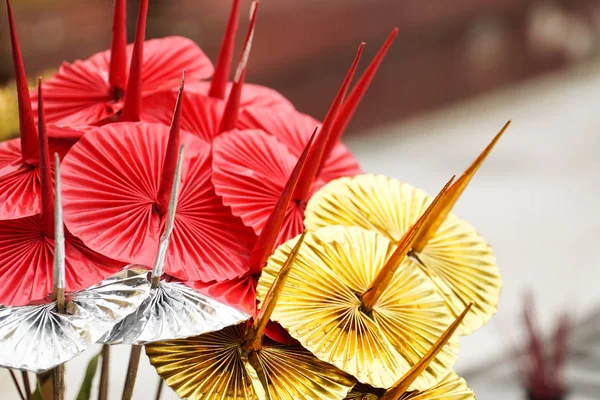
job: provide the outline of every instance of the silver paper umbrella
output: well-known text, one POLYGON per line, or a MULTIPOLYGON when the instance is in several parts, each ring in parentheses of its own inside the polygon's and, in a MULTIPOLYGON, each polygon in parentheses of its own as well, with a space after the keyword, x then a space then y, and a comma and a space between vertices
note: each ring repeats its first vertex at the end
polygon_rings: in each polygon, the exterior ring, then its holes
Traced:
POLYGON ((148 294, 150 285, 143 275, 131 275, 131 271, 124 271, 89 288, 78 292, 65 293, 65 261, 59 164, 58 155, 55 154, 56 177, 55 184, 55 259, 53 271, 53 294, 52 299, 24 306, 8 307, 0 306, 0 366, 16 369, 32 371, 38 373, 55 367, 68 361, 92 345, 118 322, 136 310, 148 294))
POLYGON ((99 340, 103 343, 116 344, 143 344, 158 341, 179 339, 216 331, 249 319, 251 316, 201 294, 179 282, 169 282, 161 279, 163 272, 170 239, 173 229, 181 176, 183 149, 183 144, 179 150, 164 232, 161 237, 157 254, 150 279, 152 286, 149 296, 145 299, 137 311, 124 319, 99 340))

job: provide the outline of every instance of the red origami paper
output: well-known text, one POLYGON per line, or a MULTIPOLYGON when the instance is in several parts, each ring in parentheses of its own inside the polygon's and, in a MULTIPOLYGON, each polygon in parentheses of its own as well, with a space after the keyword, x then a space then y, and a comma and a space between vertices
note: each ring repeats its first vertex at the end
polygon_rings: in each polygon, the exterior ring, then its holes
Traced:
MULTIPOLYGON (((7 1, 8 15, 12 49, 12 54, 17 85, 18 104, 20 125, 20 138, 7 141, 0 143, 0 219, 15 219, 39 214, 41 210, 40 155, 38 144, 37 131, 31 106, 27 82, 11 6, 7 1)), ((51 154, 57 152, 62 159, 72 145, 72 141, 55 139, 48 142, 51 154)), ((75 132, 70 130, 52 127, 53 132, 75 132)), ((52 168, 53 159, 50 163, 52 168)))
POLYGON ((165 220, 169 194, 180 140, 185 146, 181 188, 172 239, 169 246, 165 268, 166 273, 180 280, 222 281, 242 276, 247 272, 246 262, 256 238, 251 229, 246 228, 238 217, 234 217, 215 192, 211 179, 211 149, 208 144, 190 134, 183 132, 179 140, 179 123, 182 105, 179 101, 172 127, 144 122, 111 124, 89 131, 71 150, 63 162, 64 218, 66 226, 88 246, 98 252, 129 263, 152 266, 165 220))
MULTIPOLYGON (((213 180, 217 193, 223 198, 223 202, 231 207, 233 214, 239 216, 247 226, 252 227, 256 233, 260 234, 267 219, 272 212, 298 159, 278 139, 259 130, 233 130, 222 134, 215 139, 213 145, 213 180)), ((285 213, 285 218, 276 243, 279 244, 301 233, 304 229, 303 221, 306 203, 315 191, 325 183, 319 176, 319 169, 329 137, 331 129, 358 64, 363 46, 361 45, 357 55, 325 119, 323 126, 319 129, 315 144, 309 155, 298 184, 285 213)))
MULTIPOLYGON (((257 239, 250 257, 246 261, 248 273, 242 277, 221 282, 184 282, 189 286, 223 302, 246 311, 254 315, 256 310, 256 293, 255 289, 258 278, 269 257, 276 247, 280 232, 285 223, 287 211, 303 172, 313 143, 314 135, 309 140, 303 152, 291 168, 291 172, 288 176, 282 190, 278 194, 277 202, 271 208, 271 212, 263 223, 264 227, 257 239)), ((279 336, 286 337, 281 332, 279 336)))
MULTIPOLYGON (((170 37, 144 41, 148 0, 141 0, 134 44, 126 46, 125 25, 125 0, 116 0, 115 5, 115 16, 113 28, 113 40, 110 50, 95 54, 86 60, 78 60, 71 64, 64 63, 56 74, 44 83, 46 110, 48 122, 63 126, 99 125, 120 120, 120 114, 125 106, 126 96, 143 98, 158 92, 168 92, 177 87, 182 70, 186 69, 187 78, 200 80, 209 78, 213 72, 212 63, 200 48, 191 40, 181 37, 170 37)), ((140 99, 131 99, 132 103, 140 102, 140 99)), ((134 104, 132 113, 138 112, 134 104)), ((52 136, 59 136, 55 133, 48 132, 52 136)), ((126 120, 137 119, 131 116, 126 120)))
MULTIPOLYGON (((39 173, 41 177, 41 193, 42 213, 34 216, 10 220, 0 220, 0 279, 3 283, 0 287, 0 304, 11 306, 26 305, 32 301, 44 299, 52 290, 52 277, 54 257, 54 194, 52 182, 51 165, 49 158, 48 143, 43 115, 40 115, 38 144, 40 151, 39 173)), ((76 291, 90 286, 121 270, 124 264, 96 253, 88 248, 65 228, 65 245, 66 289, 70 291, 76 291)), ((41 104, 39 110, 44 110, 41 104)))

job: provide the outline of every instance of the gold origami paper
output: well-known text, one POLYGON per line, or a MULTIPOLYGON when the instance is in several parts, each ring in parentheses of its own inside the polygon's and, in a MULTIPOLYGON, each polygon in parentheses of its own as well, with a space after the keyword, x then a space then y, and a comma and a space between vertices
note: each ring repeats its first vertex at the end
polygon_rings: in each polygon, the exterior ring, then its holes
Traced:
MULTIPOLYGON (((460 377, 453 372, 451 372, 440 382, 431 388, 424 391, 414 391, 403 394, 398 400, 430 400, 434 399, 439 400, 475 400, 475 396, 473 392, 467 385, 464 379, 460 377)), ((357 384, 345 399, 350 400, 377 400, 381 398, 386 390, 374 388, 368 385, 361 384, 357 384)))
MULTIPOLYGON (((391 283, 368 314, 362 311, 361 297, 394 251, 397 245, 377 232, 354 227, 332 226, 308 233, 292 268, 271 319, 280 323, 305 347, 318 357, 353 375, 361 382, 384 388, 390 387, 426 353, 454 319, 444 302, 427 276, 409 260, 405 260, 397 270, 391 283)), ((453 337, 438 357, 415 382, 411 389, 427 389, 447 375, 454 362, 459 349, 458 338, 453 337)), ((261 302, 297 240, 293 239, 280 246, 269 260, 258 283, 257 296, 261 302)))
MULTIPOLYGON (((410 264, 424 272, 436 287, 438 292, 444 299, 454 315, 458 315, 467 304, 474 300, 475 306, 471 314, 466 318, 460 331, 461 334, 469 334, 484 324, 495 314, 501 288, 501 280, 492 249, 483 238, 469 223, 450 213, 420 252, 412 252, 410 264)), ((360 175, 352 178, 343 178, 330 182, 314 195, 309 202, 306 211, 305 227, 310 231, 329 225, 357 226, 382 233, 397 243, 421 215, 433 199, 423 191, 412 186, 381 175, 360 175)))

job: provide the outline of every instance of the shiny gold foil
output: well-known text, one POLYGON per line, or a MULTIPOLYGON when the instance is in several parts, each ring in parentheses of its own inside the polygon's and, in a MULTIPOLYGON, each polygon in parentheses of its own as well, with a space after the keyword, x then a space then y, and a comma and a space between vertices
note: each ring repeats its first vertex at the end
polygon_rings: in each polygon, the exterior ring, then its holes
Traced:
MULTIPOLYGON (((464 322, 460 330, 463 335, 471 333, 486 323, 495 314, 501 289, 501 280, 493 251, 480 234, 469 223, 450 214, 420 253, 413 253, 410 263, 424 272, 436 287, 438 292, 444 299, 454 315, 458 315, 470 301, 475 301, 475 306, 464 322)), ((397 243, 404 234, 421 215, 433 199, 423 191, 414 187, 380 175, 361 175, 351 178, 343 178, 330 182, 314 195, 309 202, 306 211, 305 227, 309 230, 313 230, 330 225, 356 226, 380 232, 397 243)))
POLYGON ((265 399, 264 388, 260 381, 257 369, 264 371, 270 396, 272 400, 319 399, 343 399, 356 381, 333 366, 319 360, 301 346, 282 345, 266 339, 260 351, 247 353, 242 349, 245 336, 246 324, 241 324, 192 338, 146 344, 146 352, 159 374, 169 386, 173 388, 180 397, 192 400, 207 399, 265 399))
MULTIPOLYGON (((405 260, 394 275, 394 279, 370 312, 364 312, 360 299, 396 247, 394 243, 379 233, 355 227, 332 226, 308 233, 292 268, 271 319, 280 323, 305 347, 318 357, 353 375, 361 382, 384 388, 390 387, 416 363, 423 357, 454 319, 444 302, 427 276, 409 260, 405 260)), ((455 360, 459 346, 457 337, 453 337, 437 358, 414 383, 411 389, 425 389, 435 384, 449 372, 455 360)), ((293 239, 280 246, 269 260, 258 283, 257 296, 261 302, 297 239, 293 239)))
MULTIPOLYGON (((467 385, 464 379, 460 377, 451 371, 444 379, 434 386, 429 389, 422 391, 414 391, 403 394, 398 400, 429 400, 433 399, 440 400, 475 400, 475 396, 473 392, 467 385)), ((361 384, 357 384, 345 399, 350 400, 376 400, 381 398, 385 392, 384 390, 371 387, 372 386, 361 384)))

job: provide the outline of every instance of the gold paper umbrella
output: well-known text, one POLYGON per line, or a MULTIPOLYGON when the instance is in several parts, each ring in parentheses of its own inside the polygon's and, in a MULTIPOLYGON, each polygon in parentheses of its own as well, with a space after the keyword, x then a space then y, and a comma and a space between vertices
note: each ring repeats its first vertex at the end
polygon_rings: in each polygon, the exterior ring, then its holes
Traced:
MULTIPOLYGON (((455 316, 472 300, 476 304, 473 311, 466 319, 458 333, 468 335, 483 325, 495 314, 501 289, 501 280, 492 249, 474 227, 450 213, 452 208, 480 166, 508 126, 509 121, 474 162, 449 189, 444 201, 439 203, 427 225, 415 242, 409 254, 415 265, 423 271, 437 287, 438 292, 445 300, 455 316)), ((362 175, 350 178, 342 178, 331 182, 314 195, 308 203, 305 215, 305 225, 308 231, 331 225, 357 226, 380 232, 392 240, 398 242, 431 202, 431 197, 424 192, 410 185, 383 176, 362 175)))
POLYGON ((423 391, 407 391, 412 383, 435 358, 447 343, 471 309, 472 302, 451 325, 446 330, 429 350, 425 356, 417 363, 400 379, 390 388, 386 390, 363 384, 357 384, 347 396, 345 400, 428 400, 432 399, 445 400, 474 400, 475 398, 472 390, 467 386, 465 381, 453 372, 451 372, 435 385, 423 391))
MULTIPOLYGON (((304 245, 297 257, 272 319, 278 322, 305 347, 318 357, 355 376, 360 382, 383 388, 391 386, 423 357, 452 321, 453 317, 435 287, 424 273, 405 257, 414 240, 424 227, 432 208, 443 198, 441 194, 419 221, 407 233, 399 245, 377 232, 355 227, 334 226, 307 233, 304 245)), ((425 389, 435 384, 449 373, 458 352, 458 338, 455 336, 415 382, 412 389, 425 389)), ((270 259, 258 283, 257 298, 263 299, 281 267, 292 252, 296 239, 292 239, 280 246, 270 259)))
POLYGON ((301 238, 282 268, 270 291, 257 317, 252 324, 243 323, 214 332, 186 339, 153 343, 146 346, 146 352, 159 374, 177 393, 180 397, 192 400, 201 399, 284 399, 288 400, 305 399, 343 399, 355 383, 353 379, 333 366, 321 361, 299 345, 285 345, 276 343, 264 338, 264 330, 283 287, 284 283, 302 242, 301 238))

